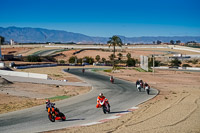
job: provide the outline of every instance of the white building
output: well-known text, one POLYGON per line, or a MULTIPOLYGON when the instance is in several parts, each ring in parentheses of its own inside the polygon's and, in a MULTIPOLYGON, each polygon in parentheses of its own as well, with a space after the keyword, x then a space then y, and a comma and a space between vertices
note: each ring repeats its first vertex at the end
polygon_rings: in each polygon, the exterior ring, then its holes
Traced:
POLYGON ((10 42, 11 45, 14 45, 15 43, 13 39, 11 39, 10 42))

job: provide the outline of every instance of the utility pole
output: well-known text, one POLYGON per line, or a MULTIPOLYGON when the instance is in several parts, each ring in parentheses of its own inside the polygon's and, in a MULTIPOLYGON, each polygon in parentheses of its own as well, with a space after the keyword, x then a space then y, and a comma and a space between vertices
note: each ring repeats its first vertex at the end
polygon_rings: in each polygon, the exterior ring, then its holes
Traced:
POLYGON ((1 47, 2 43, 1 45, 2 40, 1 42, 1 36, 0 39, 0 61, 2 58, 1 47))
POLYGON ((153 60, 153 76, 155 74, 154 70, 155 64, 154 54, 153 56, 152 54, 153 60))

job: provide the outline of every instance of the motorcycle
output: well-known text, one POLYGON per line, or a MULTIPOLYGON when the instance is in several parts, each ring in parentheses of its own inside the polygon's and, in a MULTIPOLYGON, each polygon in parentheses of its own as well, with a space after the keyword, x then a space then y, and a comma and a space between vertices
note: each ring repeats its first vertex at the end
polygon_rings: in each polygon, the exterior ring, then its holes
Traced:
POLYGON ((85 69, 82 69, 82 73, 84 74, 85 73, 85 69))
POLYGON ((148 95, 149 95, 150 91, 150 90, 149 86, 145 86, 145 89, 148 95))
POLYGON ((104 114, 109 113, 110 113, 110 105, 108 104, 108 100, 106 99, 102 100, 104 101, 100 101, 100 104, 104 113, 104 114))
POLYGON ((139 84, 137 84, 137 88, 140 93, 141 90, 141 85, 139 84))
POLYGON ((65 121, 66 120, 66 116, 61 112, 60 112, 58 108, 52 107, 53 108, 48 108, 48 117, 51 122, 55 122, 55 120, 60 120, 65 121))
POLYGON ((113 85, 114 82, 114 79, 112 79, 114 78, 110 79, 110 81, 113 85))

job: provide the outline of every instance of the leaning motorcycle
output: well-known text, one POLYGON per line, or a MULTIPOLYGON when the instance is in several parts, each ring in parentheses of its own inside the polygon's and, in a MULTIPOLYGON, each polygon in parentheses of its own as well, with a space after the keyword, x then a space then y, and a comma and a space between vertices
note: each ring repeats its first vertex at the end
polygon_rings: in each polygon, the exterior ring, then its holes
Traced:
POLYGON ((141 90, 141 85, 139 84, 137 84, 137 88, 140 93, 141 90))
POLYGON ((149 86, 145 86, 145 89, 148 95, 149 95, 150 91, 150 90, 149 86))
POLYGON ((106 99, 102 100, 104 101, 100 101, 100 104, 104 113, 104 114, 109 113, 110 113, 110 105, 108 104, 108 100, 106 99))
POLYGON ((66 116, 61 112, 60 112, 58 108, 52 107, 53 108, 48 108, 48 117, 51 122, 55 122, 55 120, 60 120, 65 121, 66 120, 66 116))

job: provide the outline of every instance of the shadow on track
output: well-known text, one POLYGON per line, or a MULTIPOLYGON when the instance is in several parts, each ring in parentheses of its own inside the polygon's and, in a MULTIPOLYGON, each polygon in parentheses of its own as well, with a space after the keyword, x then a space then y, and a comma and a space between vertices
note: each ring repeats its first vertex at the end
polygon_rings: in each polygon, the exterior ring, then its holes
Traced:
POLYGON ((116 114, 125 113, 132 112, 130 111, 116 111, 114 112, 110 112, 110 114, 116 114))
POLYGON ((85 120, 85 118, 81 118, 83 119, 68 119, 64 121, 74 121, 85 120))

